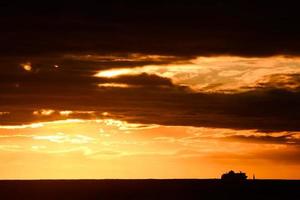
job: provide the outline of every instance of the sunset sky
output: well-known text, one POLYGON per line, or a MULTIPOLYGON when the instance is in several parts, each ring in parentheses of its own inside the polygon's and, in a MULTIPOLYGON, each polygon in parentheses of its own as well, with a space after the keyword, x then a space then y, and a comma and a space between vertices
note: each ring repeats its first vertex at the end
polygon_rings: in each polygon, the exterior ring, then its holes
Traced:
POLYGON ((246 172, 251 179, 253 174, 258 178, 283 179, 300 179, 300 35, 298 7, 291 4, 271 4, 252 1, 231 2, 211 0, 196 2, 163 1, 159 2, 111 1, 96 3, 0 3, 0 179, 17 179, 138 178, 219 178, 222 173, 232 169, 246 172))

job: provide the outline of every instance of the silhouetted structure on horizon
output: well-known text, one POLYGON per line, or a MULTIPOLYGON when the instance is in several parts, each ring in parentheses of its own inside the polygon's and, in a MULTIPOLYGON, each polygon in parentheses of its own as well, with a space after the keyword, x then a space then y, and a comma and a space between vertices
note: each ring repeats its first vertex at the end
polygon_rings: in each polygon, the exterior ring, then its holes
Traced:
POLYGON ((235 173, 235 172, 231 170, 232 171, 228 171, 230 172, 224 174, 221 176, 221 180, 232 182, 234 182, 245 181, 247 178, 246 173, 241 172, 237 173, 235 173))

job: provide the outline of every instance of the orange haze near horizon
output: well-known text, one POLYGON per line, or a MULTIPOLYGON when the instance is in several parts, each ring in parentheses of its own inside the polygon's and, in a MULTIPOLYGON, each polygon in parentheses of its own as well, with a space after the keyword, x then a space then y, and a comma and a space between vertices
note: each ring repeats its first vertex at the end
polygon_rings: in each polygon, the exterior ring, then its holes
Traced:
MULTIPOLYGON (((296 163, 283 156, 298 152, 292 145, 282 144, 268 144, 243 141, 243 138, 235 138, 236 133, 244 137, 248 137, 252 135, 263 136, 264 133, 248 130, 240 131, 228 129, 200 128, 192 127, 133 124, 113 119, 105 118, 98 120, 85 120, 73 119, 33 124, 26 126, 0 126, 0 132, 1 148, 0 157, 2 161, 0 165, 1 170, 0 175, 1 179, 92 179, 111 178, 115 179, 156 178, 160 179, 169 178, 218 178, 224 172, 231 169, 246 171, 250 179, 254 173, 256 178, 299 179, 300 163, 296 163)), ((274 136, 279 137, 286 133, 274 133, 274 136)))

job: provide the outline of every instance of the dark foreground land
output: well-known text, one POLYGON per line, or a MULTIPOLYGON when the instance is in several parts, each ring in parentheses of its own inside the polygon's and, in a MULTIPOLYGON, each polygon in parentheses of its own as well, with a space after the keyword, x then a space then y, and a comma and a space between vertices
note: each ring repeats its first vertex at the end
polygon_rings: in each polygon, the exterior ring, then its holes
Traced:
POLYGON ((3 200, 61 200, 92 200, 96 199, 107 200, 141 200, 148 199, 158 200, 162 199, 166 200, 181 199, 187 200, 190 199, 207 199, 211 200, 218 199, 250 199, 254 200, 261 199, 300 199, 300 181, 264 180, 251 180, 241 183, 225 183, 220 180, 33 180, 19 181, 13 180, 11 181, 0 181, 0 199, 3 200))

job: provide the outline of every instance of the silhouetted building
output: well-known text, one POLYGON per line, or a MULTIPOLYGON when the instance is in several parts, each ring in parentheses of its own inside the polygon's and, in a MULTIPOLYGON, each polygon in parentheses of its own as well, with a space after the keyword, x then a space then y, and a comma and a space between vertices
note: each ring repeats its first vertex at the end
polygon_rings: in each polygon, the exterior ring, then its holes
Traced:
POLYGON ((227 181, 234 182, 241 181, 245 181, 247 178, 246 173, 241 172, 237 173, 235 173, 235 172, 231 170, 230 172, 229 170, 229 172, 222 175, 221 178, 222 180, 227 181))

